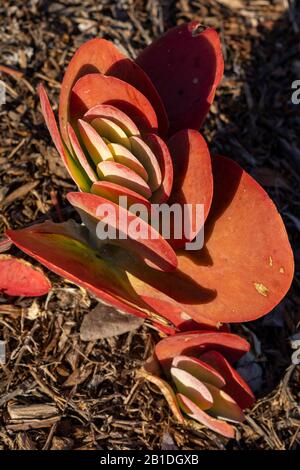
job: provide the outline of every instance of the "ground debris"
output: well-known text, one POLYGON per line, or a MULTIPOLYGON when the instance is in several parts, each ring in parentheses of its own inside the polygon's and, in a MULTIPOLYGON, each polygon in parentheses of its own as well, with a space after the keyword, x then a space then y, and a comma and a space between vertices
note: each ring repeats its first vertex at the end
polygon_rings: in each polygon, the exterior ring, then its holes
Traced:
POLYGON ((144 320, 129 314, 124 314, 109 306, 98 304, 95 308, 84 317, 80 330, 80 336, 83 341, 94 341, 96 340, 120 335, 136 329, 142 325, 144 320))
POLYGON ((7 406, 8 419, 6 421, 6 429, 13 431, 23 431, 31 429, 43 428, 51 426, 60 419, 58 413, 58 411, 55 405, 47 403, 35 404, 21 404, 14 401, 10 401, 7 406))

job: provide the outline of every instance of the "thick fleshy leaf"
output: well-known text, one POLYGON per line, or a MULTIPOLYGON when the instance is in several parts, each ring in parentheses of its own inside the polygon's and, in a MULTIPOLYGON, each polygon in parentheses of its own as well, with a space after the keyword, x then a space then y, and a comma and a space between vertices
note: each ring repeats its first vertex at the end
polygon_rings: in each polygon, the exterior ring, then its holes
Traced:
POLYGON ((209 383, 219 388, 225 387, 225 381, 221 374, 215 369, 208 364, 196 358, 184 355, 175 356, 172 362, 172 366, 183 370, 189 373, 199 380, 205 382, 209 383))
POLYGON ((133 121, 127 115, 117 108, 113 106, 109 105, 99 105, 90 109, 85 113, 84 118, 86 121, 90 122, 97 118, 104 118, 109 119, 116 124, 129 136, 134 135, 138 135, 140 134, 139 130, 133 121))
POLYGON ((171 132, 175 132, 184 128, 199 129, 205 117, 214 98, 216 88, 221 80, 224 68, 220 41, 217 32, 210 28, 206 29, 197 22, 183 24, 168 31, 164 35, 141 52, 136 61, 149 76, 156 87, 165 105, 170 122, 171 132))
POLYGON ((250 408, 255 402, 255 398, 250 388, 243 379, 238 373, 223 356, 219 352, 215 351, 209 351, 201 355, 201 361, 203 361, 218 371, 226 381, 226 386, 222 389, 235 400, 242 409, 250 408))
POLYGON ((33 266, 28 262, 22 259, 19 259, 9 255, 2 255, 0 257, 0 293, 13 296, 40 296, 48 293, 51 288, 51 284, 49 280, 41 270, 33 266))
POLYGON ((85 245, 77 235, 71 236, 70 231, 67 224, 55 224, 51 222, 48 222, 17 231, 8 230, 7 234, 15 245, 56 273, 71 280, 81 286, 88 289, 105 301, 116 307, 142 317, 148 316, 131 304, 135 303, 139 305, 140 301, 131 288, 125 273, 102 258, 100 252, 96 251, 85 245))
POLYGON ((212 207, 205 226, 205 246, 200 252, 178 252, 178 269, 183 272, 204 288, 215 290, 216 294, 208 303, 198 304, 195 308, 200 315, 223 322, 237 322, 253 320, 267 313, 279 303, 289 288, 292 280, 294 269, 293 255, 283 222, 274 204, 266 193, 253 178, 246 173, 241 167, 231 160, 223 157, 215 157, 213 161, 214 185, 214 197, 212 207))
POLYGON ((166 381, 159 377, 147 372, 146 370, 141 370, 140 375, 157 386, 160 391, 164 396, 174 416, 180 424, 184 424, 184 418, 181 412, 174 392, 172 388, 166 381))
POLYGON ((172 192, 169 200, 170 204, 177 203, 183 207, 187 204, 191 205, 190 221, 189 232, 184 235, 181 239, 176 239, 172 240, 172 246, 176 248, 182 248, 187 241, 192 240, 201 228, 210 210, 213 194, 213 180, 210 154, 206 142, 199 132, 192 130, 182 130, 174 135, 170 140, 168 144, 173 162, 174 174, 174 179, 172 192), (198 204, 202 204, 204 220, 199 219, 196 212, 198 204))
POLYGON ((132 276, 132 281, 137 291, 152 308, 180 328, 183 325, 189 324, 192 328, 201 328, 201 324, 215 328, 219 328, 222 325, 217 321, 210 320, 204 315, 200 315, 194 308, 200 303, 207 303, 212 300, 215 294, 213 290, 204 289, 191 278, 182 273, 177 270, 172 272, 164 273, 142 263, 137 257, 133 258, 123 248, 114 246, 112 256, 116 259, 118 264, 132 276), (195 321, 190 319, 195 317, 195 321))
POLYGON ((213 406, 208 410, 209 414, 220 419, 228 420, 234 422, 244 422, 245 417, 241 409, 237 403, 225 392, 210 384, 205 384, 210 392, 213 398, 213 406))
POLYGON ((235 438, 235 428, 229 424, 223 421, 216 419, 212 417, 202 410, 187 397, 181 394, 177 394, 177 398, 181 409, 190 417, 195 420, 204 425, 210 429, 228 438, 235 438))
POLYGON ((96 165, 100 162, 112 161, 113 157, 105 142, 93 127, 88 123, 80 119, 78 121, 78 127, 81 138, 89 154, 95 165, 96 165))
POLYGON ((167 201, 171 193, 173 182, 173 166, 171 157, 167 146, 161 138, 155 134, 147 134, 143 139, 150 148, 157 159, 162 175, 162 181, 160 186, 151 197, 152 204, 153 203, 161 204, 167 201))
POLYGON ((182 394, 186 396, 194 402, 200 409, 205 410, 211 408, 213 404, 213 398, 207 387, 202 382, 186 371, 172 366, 170 370, 171 376, 176 386, 177 391, 182 394))
POLYGON ((151 190, 149 186, 143 178, 129 167, 117 162, 113 161, 106 161, 100 163, 97 167, 97 171, 100 178, 113 183, 125 186, 127 188, 140 194, 144 197, 148 199, 152 194, 151 190))
POLYGON ((108 241, 108 242, 124 246, 149 262, 158 269, 168 271, 175 270, 177 263, 176 255, 168 243, 149 225, 143 220, 120 206, 97 195, 84 193, 71 193, 67 195, 68 200, 79 212, 86 226, 90 226, 90 218, 96 229, 96 224, 104 219, 104 223, 116 230, 117 239, 108 241), (101 206, 105 206, 104 214, 99 213, 101 206), (137 229, 139 226, 139 231, 130 230, 133 226, 137 229), (126 237, 121 237, 122 233, 126 237))
POLYGON ((118 125, 114 122, 107 118, 97 118, 93 120, 92 119, 91 124, 101 136, 107 139, 108 141, 119 144, 123 146, 129 150, 132 148, 130 144, 129 139, 123 129, 118 125))
POLYGON ((114 77, 108 77, 104 75, 94 73, 86 75, 79 79, 73 87, 70 98, 70 122, 76 121, 78 118, 82 118, 87 111, 97 105, 104 104, 111 104, 127 114, 135 123, 141 131, 148 132, 157 132, 157 118, 154 110, 148 99, 136 89, 127 83, 114 77))
POLYGON ((158 359, 166 374, 168 374, 174 357, 181 355, 189 355, 199 357, 205 352, 211 350, 216 350, 220 352, 231 361, 235 361, 242 357, 245 353, 249 351, 249 343, 244 339, 234 334, 219 332, 211 332, 203 330, 205 331, 193 331, 176 334, 175 336, 165 338, 158 343, 155 348, 155 352, 158 359))
POLYGON ((91 185, 91 181, 76 160, 72 157, 70 153, 66 147, 62 139, 56 123, 55 117, 50 104, 48 97, 44 88, 42 85, 38 85, 38 90, 42 111, 46 124, 56 148, 64 163, 71 177, 82 191, 89 191, 91 185))
POLYGON ((162 181, 162 177, 160 167, 156 157, 153 153, 151 149, 144 141, 144 140, 137 136, 131 136, 129 140, 130 140, 131 148, 134 154, 140 161, 146 170, 148 174, 149 181, 149 185, 152 191, 152 192, 156 190, 160 187, 162 181))
POLYGON ((73 151, 77 158, 80 164, 89 178, 93 183, 97 181, 98 179, 96 174, 92 167, 91 163, 88 160, 80 144, 76 134, 71 125, 68 122, 68 132, 69 138, 73 151))
POLYGON ((148 174, 144 167, 138 159, 128 149, 121 145, 116 143, 108 143, 108 147, 112 154, 114 159, 116 162, 126 166, 131 169, 140 176, 148 183, 148 174))
MULTIPOLYGON (((87 289, 105 302, 121 309, 122 311, 147 318, 160 330, 167 334, 174 334, 175 332, 172 322, 177 323, 180 319, 182 313, 182 322, 187 317, 180 303, 162 292, 159 287, 159 270, 150 268, 151 272, 156 273, 157 283, 153 286, 144 281, 142 274, 148 266, 143 262, 138 262, 138 256, 133 256, 131 251, 115 246, 105 244, 101 249, 96 247, 93 243, 86 228, 71 220, 66 223, 57 224, 49 222, 17 231, 8 231, 8 236, 19 248, 56 273, 87 289), (110 268, 112 268, 119 280, 117 284, 118 290, 116 294, 103 288, 102 276, 112 289, 115 280, 110 281, 110 268), (132 302, 128 302, 128 284, 130 288, 130 293, 134 292, 132 302), (142 267, 141 271, 134 270, 136 264, 142 267), (104 261, 97 267, 98 259, 104 261), (124 276, 126 281, 123 286, 122 281, 124 276), (103 274, 98 275, 101 268, 103 274), (108 270, 106 274, 106 265, 108 270)), ((176 286, 180 295, 194 298, 199 295, 195 289, 185 293, 184 283, 176 286)))
POLYGON ((177 331, 188 331, 188 328, 203 328, 209 330, 213 328, 218 331, 219 325, 208 321, 204 318, 199 318, 199 322, 195 322, 187 319, 190 318, 185 309, 182 305, 172 298, 168 297, 158 288, 154 288, 146 282, 140 283, 138 278, 136 276, 132 282, 136 290, 143 299, 149 306, 176 327, 177 331))
POLYGON ((127 209, 130 210, 130 206, 137 204, 141 204, 146 207, 148 213, 151 214, 151 205, 149 201, 145 198, 139 194, 121 185, 107 181, 98 181, 92 185, 91 193, 98 195, 102 197, 118 204, 121 202, 120 197, 127 197, 127 209))
POLYGON ((152 104, 156 111, 159 121, 160 132, 165 133, 168 127, 168 123, 165 110, 160 98, 155 88, 146 74, 138 65, 123 55, 111 42, 104 39, 96 38, 83 44, 76 52, 67 68, 62 84, 60 97, 59 110, 60 125, 62 132, 63 138, 67 141, 66 125, 69 120, 69 109, 68 109, 71 90, 78 79, 87 74, 98 72, 116 77, 130 84, 144 94, 152 104))

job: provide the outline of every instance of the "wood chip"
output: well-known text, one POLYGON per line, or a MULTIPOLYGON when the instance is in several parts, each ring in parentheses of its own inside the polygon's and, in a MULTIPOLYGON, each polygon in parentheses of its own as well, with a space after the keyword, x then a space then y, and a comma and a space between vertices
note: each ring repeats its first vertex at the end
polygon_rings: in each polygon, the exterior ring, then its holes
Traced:
POLYGON ((2 204, 5 206, 10 204, 16 200, 16 199, 23 198, 32 190, 39 185, 39 181, 33 181, 25 184, 21 186, 15 190, 7 196, 5 198, 2 204))

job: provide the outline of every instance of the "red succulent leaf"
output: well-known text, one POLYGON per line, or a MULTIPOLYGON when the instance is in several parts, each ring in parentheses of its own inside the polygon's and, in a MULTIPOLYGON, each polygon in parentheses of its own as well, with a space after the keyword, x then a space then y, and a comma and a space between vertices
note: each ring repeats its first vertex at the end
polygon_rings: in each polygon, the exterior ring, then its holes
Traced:
POLYGON ((98 164, 97 169, 99 176, 105 180, 112 182, 116 184, 123 185, 129 189, 134 191, 146 198, 150 197, 152 193, 150 188, 143 178, 130 168, 127 166, 122 164, 115 161, 104 161, 98 164))
POLYGON ((175 269, 177 265, 177 261, 176 254, 166 240, 162 237, 149 225, 141 218, 135 215, 111 201, 94 194, 80 193, 74 193, 70 192, 67 196, 70 203, 78 210, 84 221, 86 226, 89 227, 90 219, 96 234, 96 224, 102 220, 103 216, 98 214, 99 208, 104 205, 110 208, 109 212, 105 217, 104 223, 116 230, 116 233, 122 232, 127 238, 121 236, 114 240, 109 240, 110 243, 116 244, 135 252, 136 255, 145 259, 158 269, 169 271, 175 269), (130 225, 139 225, 140 229, 136 237, 130 232, 130 225), (147 233, 147 238, 142 235, 147 233))
POLYGON ((137 157, 140 161, 146 170, 148 175, 149 185, 152 191, 157 190, 160 186, 162 181, 162 177, 160 167, 157 159, 155 155, 150 148, 141 137, 135 136, 131 136, 129 139, 132 151, 137 157))
MULTIPOLYGON (((105 247, 102 251, 91 248, 88 244, 89 237, 82 226, 72 222, 57 224, 49 221, 44 223, 16 231, 10 230, 6 232, 7 236, 23 251, 57 274, 68 279, 90 291, 103 301, 125 312, 144 318, 149 318, 162 331, 168 334, 174 334, 174 329, 163 317, 165 311, 155 310, 155 302, 162 294, 144 283, 133 275, 118 266, 119 252, 118 250, 116 256, 105 247), (148 292, 148 297, 143 297, 143 291, 148 292), (153 299, 153 307, 150 303, 153 299)), ((165 309, 170 310, 174 302, 165 296, 165 309)))
POLYGON ((76 82, 81 77, 87 74, 95 73, 99 72, 105 75, 113 76, 130 84, 146 96, 153 106, 158 116, 160 132, 164 134, 167 131, 168 123, 165 110, 161 100, 155 88, 146 74, 138 65, 126 57, 110 42, 104 39, 96 38, 85 43, 77 50, 70 63, 64 76, 61 89, 59 108, 59 117, 62 134, 65 141, 69 140, 66 127, 69 120, 69 103, 71 91, 76 82))
POLYGON ((42 224, 15 231, 9 230, 6 232, 8 236, 13 242, 17 246, 57 274, 66 277, 82 287, 86 288, 104 300, 116 307, 141 317, 147 317, 137 308, 132 306, 133 302, 139 303, 139 299, 132 290, 125 274, 102 258, 100 254, 88 246, 84 244, 80 238, 70 234, 67 224, 55 224, 51 222, 47 222, 42 224))
POLYGON ((47 294, 51 288, 51 284, 49 280, 41 270, 33 266, 28 262, 22 259, 19 259, 9 255, 0 255, 0 293, 2 293, 13 296, 39 296, 47 294))
POLYGON ((73 158, 62 139, 58 128, 56 122, 55 117, 50 104, 48 97, 44 88, 42 85, 38 85, 38 90, 42 111, 46 124, 56 148, 66 167, 71 177, 75 182, 80 189, 84 191, 88 191, 91 185, 91 181, 75 159, 73 158))
POLYGON ((89 122, 95 119, 100 118, 104 118, 109 119, 116 124, 121 127, 124 132, 128 135, 138 135, 140 134, 139 130, 135 124, 128 116, 128 115, 121 111, 121 110, 110 105, 97 105, 89 110, 84 114, 84 119, 89 122))
POLYGON ((166 107, 172 133, 185 128, 198 129, 202 124, 215 95, 215 91, 222 77, 224 67, 220 42, 218 34, 211 28, 205 29, 198 22, 194 21, 187 24, 183 24, 168 31, 161 37, 143 50, 137 59, 137 62, 149 76, 156 87, 166 107))
POLYGON ((223 390, 229 394, 238 404, 242 409, 250 408, 254 404, 255 400, 253 393, 247 384, 234 368, 230 364, 224 357, 223 355, 216 351, 209 351, 200 356, 201 360, 211 366, 220 373, 225 380, 226 384, 223 390))
POLYGON ((72 149, 78 160, 81 166, 92 183, 96 182, 97 178, 96 174, 93 169, 92 166, 88 160, 82 148, 75 132, 71 125, 68 123, 67 127, 68 131, 69 138, 72 148, 72 149))
MULTIPOLYGON (((187 321, 190 325, 188 307, 183 307, 180 301, 198 301, 206 295, 192 282, 187 283, 184 277, 176 276, 175 295, 171 296, 173 290, 169 280, 166 284, 166 278, 159 278, 163 272, 149 267, 143 263, 138 261, 138 257, 133 257, 129 250, 125 250, 112 245, 106 245, 96 250, 86 229, 70 220, 68 223, 57 224, 49 222, 24 229, 13 231, 7 231, 7 235, 18 247, 56 273, 68 279, 89 290, 100 298, 123 311, 150 319, 157 325, 159 329, 173 335, 175 331, 173 325, 179 327, 187 321), (161 289, 161 283, 165 283, 165 289, 161 289)), ((216 328, 216 324, 198 315, 198 320, 206 327, 216 328)), ((192 325, 200 327, 198 322, 192 325)))
POLYGON ((102 104, 112 105, 124 112, 132 119, 141 131, 148 132, 156 132, 158 128, 157 116, 152 106, 146 97, 131 85, 115 77, 110 77, 97 73, 85 75, 78 80, 73 87, 70 97, 70 122, 75 125, 78 118, 82 118, 89 109, 102 104))
POLYGON ((225 386, 225 381, 223 377, 216 369, 212 367, 204 361, 198 359, 194 357, 183 355, 178 355, 180 356, 175 356, 172 362, 172 367, 176 367, 186 371, 193 375, 197 379, 211 384, 217 386, 215 387, 221 388, 225 386))
POLYGON ((125 187, 121 185, 107 181, 98 181, 93 184, 91 189, 91 193, 101 196, 106 199, 110 200, 116 203, 116 204, 120 202, 120 197, 127 197, 128 210, 131 206, 135 204, 140 204, 144 205, 149 213, 150 215, 151 209, 151 203, 145 198, 141 195, 136 192, 125 187))
POLYGON ((219 351, 231 361, 235 361, 242 357, 245 353, 249 351, 249 343, 244 339, 236 335, 228 333, 207 331, 193 331, 181 333, 165 338, 158 343, 155 348, 155 353, 166 374, 169 375, 169 371, 174 357, 182 355, 190 355, 198 357, 206 351, 215 350, 219 351))
POLYGON ((188 397, 203 410, 210 409, 213 405, 213 398, 210 392, 208 387, 200 380, 190 373, 185 370, 172 366, 170 370, 171 376, 174 383, 178 392, 188 397))
POLYGON ((144 137, 144 140, 150 148, 157 159, 162 173, 162 182, 159 188, 152 194, 151 201, 154 204, 161 204, 167 201, 171 193, 172 188, 173 184, 173 166, 171 157, 167 146, 161 138, 155 134, 149 134, 144 137))
POLYGON ((244 414, 238 404, 223 390, 219 389, 213 385, 209 384, 205 384, 212 396, 213 400, 213 405, 208 411, 209 414, 217 418, 228 420, 234 422, 243 422, 245 418, 244 414))
POLYGON ((198 304, 209 303, 215 297, 215 292, 209 289, 205 289, 184 273, 177 270, 166 273, 150 267, 126 254, 126 251, 119 248, 113 255, 120 267, 131 274, 136 280, 136 288, 139 293, 154 309, 180 329, 183 328, 186 330, 189 324, 192 328, 200 328, 204 325, 216 328, 220 327, 220 323, 216 320, 208 319, 206 315, 199 314, 196 309, 198 304))
POLYGON ((228 438, 235 438, 235 428, 229 424, 225 422, 212 417, 202 410, 191 400, 187 397, 182 394, 177 394, 178 401, 181 408, 188 416, 209 428, 210 429, 228 438))
POLYGON ((182 248, 186 242, 192 240, 202 227, 203 221, 196 217, 196 204, 204 204, 204 222, 210 209, 213 195, 213 180, 210 154, 206 142, 199 132, 192 130, 182 130, 174 135, 170 140, 168 144, 172 158, 174 171, 174 181, 171 195, 169 200, 169 204, 177 203, 183 205, 190 204, 192 209, 191 216, 190 233, 181 239, 173 239, 171 243, 174 248, 182 248))
POLYGON ((284 296, 290 287, 294 270, 293 256, 283 222, 273 202, 257 182, 232 160, 222 157, 214 157, 213 162, 214 186, 214 194, 212 207, 205 225, 205 246, 200 252, 178 252, 178 270, 184 273, 204 288, 215 290, 216 294, 209 303, 199 303, 195 308, 202 316, 223 322, 237 322, 253 320, 269 312, 284 296))

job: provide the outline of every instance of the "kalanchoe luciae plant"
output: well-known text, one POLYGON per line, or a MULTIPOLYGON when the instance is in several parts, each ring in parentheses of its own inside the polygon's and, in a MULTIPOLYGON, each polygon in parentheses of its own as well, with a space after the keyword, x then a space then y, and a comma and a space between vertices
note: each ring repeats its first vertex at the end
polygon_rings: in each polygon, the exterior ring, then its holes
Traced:
MULTIPOLYGON (((59 105, 59 130, 44 88, 39 86, 39 93, 43 115, 55 145, 79 191, 67 194, 68 200, 80 214, 88 230, 73 222, 58 224, 50 222, 15 231, 9 229, 6 234, 18 247, 55 272, 88 289, 104 301, 124 311, 150 319, 166 332, 196 327, 199 323, 216 329, 222 322, 238 322, 252 320, 269 312, 287 293, 293 274, 293 257, 283 223, 272 201, 255 180, 233 161, 220 155, 211 158, 205 141, 198 131, 203 122, 223 73, 223 62, 219 38, 215 30, 202 28, 198 23, 192 22, 172 29, 142 52, 135 62, 124 57, 113 44, 103 39, 94 39, 82 45, 71 60, 62 83, 59 105), (98 246, 93 236, 95 225, 102 218, 97 215, 97 208, 106 203, 117 204, 120 195, 126 195, 131 203, 142 203, 147 209, 153 203, 204 204, 205 244, 201 251, 184 251, 185 244, 201 227, 198 220, 191 224, 190 232, 180 239, 165 240, 161 235, 147 240, 134 236, 98 246)), ((147 223, 128 211, 129 219, 142 225, 147 223)), ((118 220, 107 222, 119 231, 118 220)), ((155 233, 155 228, 147 226, 148 233, 155 233)))
POLYGON ((193 425, 195 421, 229 438, 235 437, 235 428, 230 422, 236 423, 244 421, 243 410, 252 406, 255 400, 253 393, 249 387, 231 364, 243 356, 250 349, 247 341, 236 335, 224 332, 206 331, 191 331, 167 337, 156 344, 154 355, 145 364, 139 375, 154 383, 164 395, 175 418, 182 424, 193 425))

